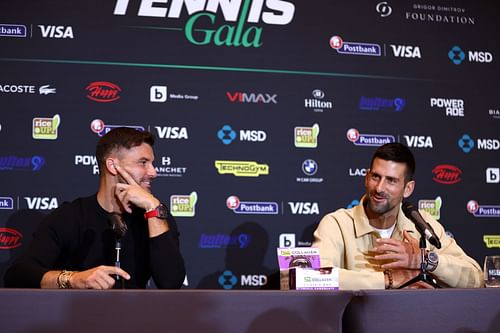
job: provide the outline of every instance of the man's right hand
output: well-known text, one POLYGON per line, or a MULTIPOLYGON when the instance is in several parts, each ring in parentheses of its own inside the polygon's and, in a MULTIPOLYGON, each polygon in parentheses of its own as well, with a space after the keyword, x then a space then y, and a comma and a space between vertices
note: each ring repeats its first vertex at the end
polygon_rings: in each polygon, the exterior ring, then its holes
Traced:
POLYGON ((118 267, 112 266, 106 266, 102 265, 88 270, 74 273, 71 277, 69 281, 72 288, 77 289, 112 289, 116 281, 115 275, 117 275, 124 279, 129 280, 130 276, 127 272, 122 269, 118 267))

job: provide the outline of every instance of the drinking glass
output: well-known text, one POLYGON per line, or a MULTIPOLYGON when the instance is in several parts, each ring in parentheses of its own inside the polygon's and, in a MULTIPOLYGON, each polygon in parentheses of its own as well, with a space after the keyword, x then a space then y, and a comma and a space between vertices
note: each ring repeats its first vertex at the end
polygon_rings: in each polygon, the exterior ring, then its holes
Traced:
POLYGON ((495 255, 493 256, 486 256, 484 263, 484 281, 486 287, 500 287, 500 255, 495 255))

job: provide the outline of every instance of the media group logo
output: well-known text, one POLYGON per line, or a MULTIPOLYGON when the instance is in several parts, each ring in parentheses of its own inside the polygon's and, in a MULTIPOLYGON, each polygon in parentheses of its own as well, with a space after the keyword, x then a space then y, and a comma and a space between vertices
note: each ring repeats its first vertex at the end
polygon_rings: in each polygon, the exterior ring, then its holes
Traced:
POLYGON ((398 97, 393 99, 388 98, 376 97, 369 97, 361 96, 359 103, 359 109, 363 111, 388 111, 399 112, 403 110, 406 105, 406 99, 398 97))
POLYGON ((467 204, 467 211, 476 217, 500 217, 500 205, 479 205, 479 203, 475 200, 470 200, 467 204))
POLYGON ((319 124, 315 123, 312 127, 307 127, 299 126, 294 128, 294 137, 295 147, 300 148, 316 148, 318 145, 318 138, 320 130, 319 124))
POLYGON ((486 171, 486 183, 500 183, 500 168, 487 168, 486 171))
POLYGON ((269 165, 265 164, 260 164, 254 161, 233 161, 215 160, 214 164, 219 174, 231 174, 238 177, 257 177, 263 175, 269 175, 269 165))
POLYGON ((57 114, 50 118, 43 118, 39 117, 33 118, 32 123, 32 135, 33 139, 39 139, 54 140, 58 138, 58 128, 60 124, 60 116, 57 114))
POLYGON ((179 93, 168 93, 168 86, 154 85, 150 87, 150 102, 155 103, 162 103, 166 102, 169 98, 173 100, 186 100, 191 101, 189 100, 197 101, 199 98, 199 96, 195 95, 179 93))
POLYGON ((194 217, 196 212, 195 213, 196 204, 198 197, 197 192, 193 191, 189 195, 185 195, 175 194, 170 196, 170 211, 173 216, 178 217, 194 217))
POLYGON ((269 202, 247 201, 241 201, 237 196, 233 195, 226 198, 226 204, 227 208, 231 210, 237 214, 252 214, 275 215, 279 213, 279 206, 277 202, 269 202))
POLYGON ((493 54, 487 51, 467 51, 467 53, 459 46, 455 44, 448 52, 448 57, 453 64, 458 65, 462 64, 463 61, 466 61, 474 63, 491 63, 493 60, 493 54))
POLYGON ((339 54, 350 55, 373 56, 381 56, 381 48, 379 44, 362 42, 348 42, 343 40, 342 37, 336 35, 331 37, 329 42, 331 48, 335 49, 339 54))
POLYGON ((0 37, 11 37, 26 38, 27 36, 27 32, 28 30, 26 25, 16 24, 2 24, 4 23, 0 24, 0 37))
POLYGON ((390 135, 374 134, 361 134, 356 128, 352 128, 347 131, 346 136, 348 140, 357 146, 381 146, 387 143, 393 143, 396 141, 394 136, 390 135))
POLYGON ((41 156, 37 155, 30 157, 20 157, 11 155, 9 156, 0 156, 0 171, 10 171, 19 170, 32 171, 36 172, 41 170, 45 163, 45 158, 41 156))

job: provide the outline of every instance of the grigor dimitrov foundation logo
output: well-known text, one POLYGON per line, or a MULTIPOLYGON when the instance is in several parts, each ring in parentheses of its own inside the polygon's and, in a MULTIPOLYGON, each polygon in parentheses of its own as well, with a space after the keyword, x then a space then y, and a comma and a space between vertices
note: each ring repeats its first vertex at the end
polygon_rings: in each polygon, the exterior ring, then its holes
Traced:
MULTIPOLYGON (((177 19, 181 17, 181 13, 189 16, 183 29, 186 39, 194 45, 204 45, 213 44, 217 46, 248 47, 259 48, 262 44, 263 24, 272 25, 287 25, 293 20, 295 12, 295 5, 289 1, 266 0, 245 0, 241 1, 213 0, 181 0, 161 1, 142 0, 138 1, 122 0, 117 0, 115 6, 113 14, 118 16, 130 14, 138 8, 135 15, 142 17, 177 19)), ((147 26, 137 27, 135 28, 155 29, 155 27, 147 26)), ((165 29, 165 26, 158 26, 157 29, 165 29)), ((178 30, 178 27, 170 27, 174 30, 178 30)), ((174 19, 168 22, 175 22, 174 19)))

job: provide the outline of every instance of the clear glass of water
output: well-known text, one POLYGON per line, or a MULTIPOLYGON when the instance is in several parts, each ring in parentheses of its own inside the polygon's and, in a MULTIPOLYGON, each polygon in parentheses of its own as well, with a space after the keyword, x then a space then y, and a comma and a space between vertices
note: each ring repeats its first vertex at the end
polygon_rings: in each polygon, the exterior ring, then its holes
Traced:
POLYGON ((486 256, 484 263, 484 281, 486 287, 500 287, 500 255, 495 255, 493 256, 486 256))

